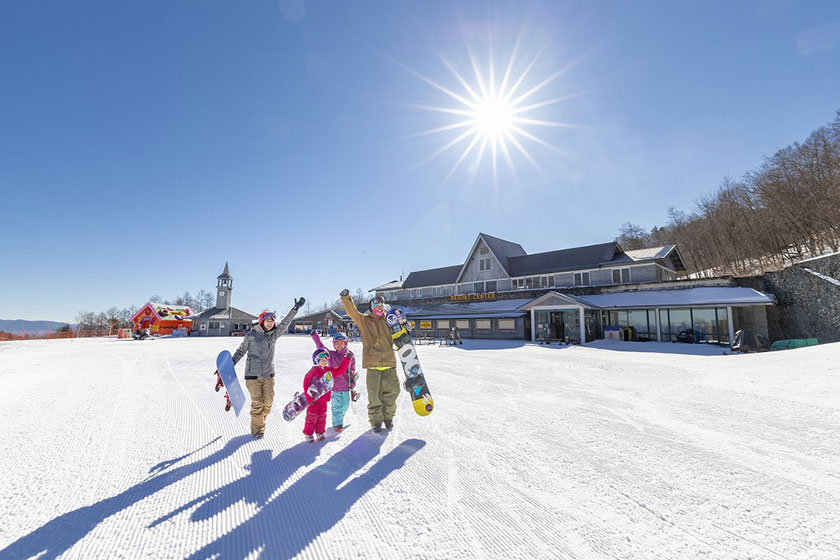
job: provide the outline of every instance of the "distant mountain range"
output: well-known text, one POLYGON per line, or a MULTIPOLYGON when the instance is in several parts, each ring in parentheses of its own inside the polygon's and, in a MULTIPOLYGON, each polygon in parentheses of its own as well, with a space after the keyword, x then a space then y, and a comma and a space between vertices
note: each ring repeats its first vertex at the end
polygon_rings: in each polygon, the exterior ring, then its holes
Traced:
POLYGON ((23 326, 25 333, 33 334, 50 331, 54 331, 68 323, 49 321, 13 320, 4 320, 0 319, 0 331, 19 334, 23 326))

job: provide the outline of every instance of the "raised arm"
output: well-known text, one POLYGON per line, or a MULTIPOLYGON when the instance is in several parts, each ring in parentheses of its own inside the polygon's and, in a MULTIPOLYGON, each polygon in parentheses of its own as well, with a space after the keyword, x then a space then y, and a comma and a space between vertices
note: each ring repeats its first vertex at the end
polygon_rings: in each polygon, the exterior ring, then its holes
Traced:
POLYGON ((314 328, 313 328, 310 334, 310 335, 315 343, 316 349, 319 348, 326 348, 322 342, 319 336, 314 328))
POLYGON ((287 314, 280 322, 277 326, 278 336, 286 333, 291 323, 300 307, 305 303, 305 298, 302 297, 297 300, 295 300, 295 304, 292 308, 287 314))
POLYGON ((361 328, 362 315, 358 311, 347 289, 341 291, 341 300, 346 312, 356 324, 358 326, 361 328))

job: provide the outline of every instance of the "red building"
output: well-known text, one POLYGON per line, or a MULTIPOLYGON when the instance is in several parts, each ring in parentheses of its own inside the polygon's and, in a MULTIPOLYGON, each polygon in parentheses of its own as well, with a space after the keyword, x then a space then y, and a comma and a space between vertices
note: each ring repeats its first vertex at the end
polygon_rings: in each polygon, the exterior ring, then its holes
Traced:
POLYGON ((171 334, 173 330, 190 329, 192 321, 185 318, 192 314, 188 307, 153 303, 146 303, 131 319, 135 330, 149 328, 152 334, 164 335, 171 334))

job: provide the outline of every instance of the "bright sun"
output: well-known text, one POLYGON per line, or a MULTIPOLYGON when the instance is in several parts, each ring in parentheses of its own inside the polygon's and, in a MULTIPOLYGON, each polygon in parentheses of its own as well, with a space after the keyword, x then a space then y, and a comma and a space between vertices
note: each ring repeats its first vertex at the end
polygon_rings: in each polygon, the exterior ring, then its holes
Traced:
POLYGON ((517 63, 518 42, 511 54, 501 79, 497 76, 491 48, 487 65, 483 69, 467 46, 473 79, 468 80, 444 58, 443 62, 460 85, 460 93, 408 68, 413 74, 449 97, 452 102, 447 106, 413 105, 421 109, 449 115, 454 121, 414 135, 446 134, 455 136, 427 158, 427 162, 450 149, 464 148, 446 177, 445 182, 466 160, 471 160, 470 173, 474 177, 486 154, 491 165, 494 183, 498 181, 498 160, 504 159, 512 173, 516 175, 512 152, 518 153, 540 171, 540 166, 526 148, 527 143, 540 145, 562 155, 567 154, 530 131, 537 127, 582 128, 575 125, 528 116, 532 112, 581 95, 573 94, 540 101, 534 99, 575 63, 570 64, 531 86, 531 73, 539 59, 539 54, 533 57, 520 73, 513 73, 517 63))
POLYGON ((477 131, 485 137, 494 140, 501 140, 508 133, 513 130, 514 120, 512 107, 508 105, 507 100, 494 97, 492 98, 483 99, 476 105, 472 122, 477 131))

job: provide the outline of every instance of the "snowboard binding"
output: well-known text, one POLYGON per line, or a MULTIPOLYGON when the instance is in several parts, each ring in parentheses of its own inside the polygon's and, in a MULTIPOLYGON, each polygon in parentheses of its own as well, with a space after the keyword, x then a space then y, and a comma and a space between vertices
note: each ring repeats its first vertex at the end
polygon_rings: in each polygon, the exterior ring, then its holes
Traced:
POLYGON ((216 371, 215 374, 217 378, 217 382, 215 387, 215 391, 217 392, 221 389, 220 388, 224 387, 224 383, 218 371, 216 371))

